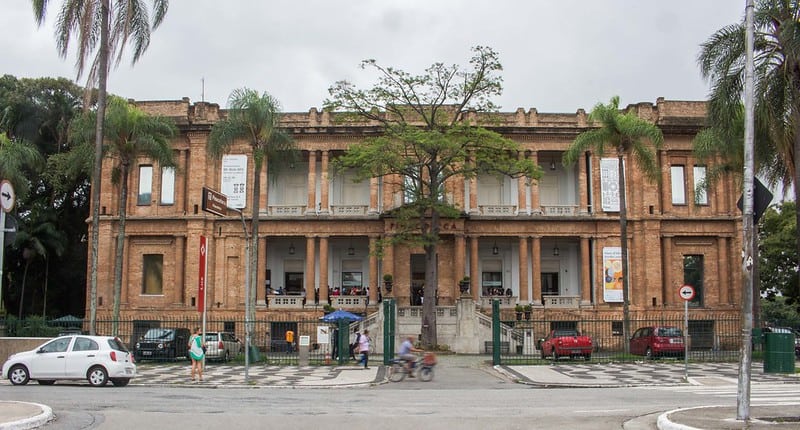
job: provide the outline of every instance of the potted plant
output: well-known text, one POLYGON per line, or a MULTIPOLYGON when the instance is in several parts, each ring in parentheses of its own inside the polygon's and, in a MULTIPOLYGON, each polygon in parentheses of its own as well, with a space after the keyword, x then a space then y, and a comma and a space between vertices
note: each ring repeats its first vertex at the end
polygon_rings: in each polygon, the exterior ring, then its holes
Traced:
POLYGON ((326 315, 327 314, 334 311, 335 309, 334 307, 329 304, 325 304, 323 307, 323 311, 326 315))
POLYGON ((392 291, 393 283, 393 276, 390 274, 384 274, 383 276, 384 286, 387 292, 391 292, 392 291))
POLYGON ((466 294, 469 292, 470 286, 470 277, 468 276, 464 276, 460 282, 459 280, 459 287, 460 291, 462 294, 466 294))
POLYGON ((523 306, 523 312, 526 320, 530 320, 531 319, 532 311, 532 306, 530 303, 523 306))
POLYGON ((521 304, 517 304, 515 307, 515 310, 516 318, 519 322, 522 318, 523 312, 524 312, 524 308, 521 304))

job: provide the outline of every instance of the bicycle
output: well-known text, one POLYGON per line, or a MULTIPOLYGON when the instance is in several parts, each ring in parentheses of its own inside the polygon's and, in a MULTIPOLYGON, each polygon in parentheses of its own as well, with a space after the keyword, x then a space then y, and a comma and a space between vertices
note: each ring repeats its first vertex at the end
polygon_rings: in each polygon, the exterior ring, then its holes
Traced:
POLYGON ((396 358, 392 360, 388 370, 388 379, 392 382, 400 382, 408 375, 419 377, 420 381, 427 382, 432 380, 434 376, 434 367, 436 364, 436 356, 432 353, 425 353, 424 355, 413 362, 409 370, 409 361, 401 358, 396 358))

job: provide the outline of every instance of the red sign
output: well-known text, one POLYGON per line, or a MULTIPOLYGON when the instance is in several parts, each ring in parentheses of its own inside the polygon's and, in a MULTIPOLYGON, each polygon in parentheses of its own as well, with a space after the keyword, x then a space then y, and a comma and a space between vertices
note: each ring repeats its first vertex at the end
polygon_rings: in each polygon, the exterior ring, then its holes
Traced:
POLYGON ((679 294, 682 299, 688 302, 692 300, 695 296, 695 290, 691 285, 685 284, 679 289, 679 294))
POLYGON ((203 312, 205 308, 205 293, 207 269, 207 241, 205 236, 200 236, 199 263, 199 284, 197 306, 198 312, 203 312))

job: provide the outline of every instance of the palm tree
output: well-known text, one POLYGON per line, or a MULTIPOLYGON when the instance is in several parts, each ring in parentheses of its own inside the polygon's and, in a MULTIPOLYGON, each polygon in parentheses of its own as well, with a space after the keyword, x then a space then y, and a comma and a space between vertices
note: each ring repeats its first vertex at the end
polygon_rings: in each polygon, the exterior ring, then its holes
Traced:
POLYGON ((27 191, 30 187, 29 175, 27 173, 29 169, 36 170, 42 165, 44 161, 42 156, 39 152, 36 147, 24 141, 10 138, 0 130, 0 178, 6 179, 10 181, 14 187, 19 198, 23 198, 27 195, 27 191))
MULTIPOLYGON (((130 169, 140 157, 145 156, 156 162, 162 167, 174 167, 175 162, 170 139, 178 133, 174 124, 169 118, 148 115, 124 99, 112 95, 107 106, 104 133, 108 145, 105 151, 109 158, 115 159, 116 164, 112 173, 113 180, 119 187, 120 191, 118 199, 119 228, 116 243, 113 289, 113 311, 112 334, 117 334, 120 307, 123 263, 123 257, 130 169)), ((83 118, 76 122, 78 129, 81 124, 87 125, 95 121, 83 118)), ((91 128, 88 132, 88 137, 93 138, 91 128)), ((76 133, 85 135, 79 128, 76 133)))
MULTIPOLYGON (((268 174, 274 178, 286 161, 295 157, 295 148, 291 137, 283 130, 279 129, 280 106, 278 100, 266 92, 260 94, 254 90, 246 88, 235 89, 230 95, 228 103, 229 107, 227 117, 214 125, 208 139, 208 149, 212 157, 218 158, 228 151, 237 139, 248 139, 252 150, 253 164, 253 186, 251 232, 249 251, 249 286, 255 286, 257 281, 258 255, 258 229, 259 205, 261 185, 260 178, 264 160, 268 162, 268 174)), ((255 315, 255 294, 250 294, 248 306, 251 314, 246 316, 251 322, 255 315)))
POLYGON ((600 127, 580 133, 564 154, 562 163, 566 166, 576 163, 587 150, 593 150, 597 155, 602 155, 608 150, 615 150, 617 155, 619 185, 618 189, 623 291, 623 311, 624 317, 623 338, 628 340, 630 332, 629 299, 629 271, 628 264, 626 191, 624 169, 624 158, 632 159, 644 174, 647 179, 655 182, 659 180, 660 169, 657 163, 655 149, 660 148, 663 141, 663 134, 657 126, 636 116, 632 110, 622 114, 619 109, 619 96, 614 96, 608 105, 598 103, 590 113, 589 120, 600 127))
POLYGON ((62 256, 66 246, 66 235, 58 229, 56 215, 51 210, 34 210, 29 218, 23 223, 22 227, 18 232, 14 242, 14 248, 22 250, 22 254, 25 264, 21 286, 19 302, 18 317, 22 319, 24 300, 24 296, 29 266, 40 257, 45 260, 44 298, 43 315, 45 311, 47 288, 49 265, 49 255, 62 256))
MULTIPOLYGON (((132 62, 135 63, 149 46, 150 38, 150 16, 142 0, 64 0, 57 19, 56 28, 57 49, 62 58, 66 57, 71 39, 77 38, 77 55, 76 68, 79 79, 85 69, 87 61, 94 54, 87 81, 87 100, 90 89, 97 85, 97 108, 93 171, 92 178, 94 182, 91 193, 92 208, 92 226, 90 284, 90 333, 95 334, 97 287, 97 270, 99 239, 97 232, 100 217, 99 206, 102 170, 104 123, 107 93, 107 78, 110 61, 116 53, 116 63, 118 65, 129 39, 133 41, 134 49, 132 62)), ((169 0, 152 0, 153 7, 152 28, 156 29, 164 19, 168 8, 169 0)), ((32 0, 36 22, 40 27, 44 22, 49 0, 32 0)))
MULTIPOLYGON (((795 201, 800 201, 800 172, 797 168, 797 162, 800 158, 800 5, 797 1, 774 0, 757 0, 754 13, 755 113, 757 129, 763 127, 769 134, 770 139, 760 142, 759 146, 766 146, 772 153, 773 162, 766 165, 760 172, 772 184, 794 185, 795 201)), ((744 91, 745 43, 746 26, 744 21, 726 26, 716 32, 703 44, 698 59, 702 75, 711 81, 712 89, 709 98, 709 121, 712 126, 720 129, 729 128, 735 112, 740 106, 744 91)), ((796 219, 800 224, 800 206, 796 214, 796 219)), ((800 234, 796 246, 800 256, 800 234)))

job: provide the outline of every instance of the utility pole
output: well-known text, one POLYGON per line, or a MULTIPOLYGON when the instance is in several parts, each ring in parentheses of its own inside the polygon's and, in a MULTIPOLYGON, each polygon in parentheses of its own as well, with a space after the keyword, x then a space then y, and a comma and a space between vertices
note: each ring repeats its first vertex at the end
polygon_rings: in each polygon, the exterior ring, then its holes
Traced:
POLYGON ((745 69, 744 102, 745 107, 744 130, 744 161, 743 184, 743 232, 742 275, 743 285, 742 296, 743 332, 741 349, 737 395, 737 420, 749 421, 750 415, 750 388, 752 353, 753 306, 754 299, 753 294, 755 248, 754 243, 754 137, 754 0, 746 0, 745 37, 746 58, 745 69))

